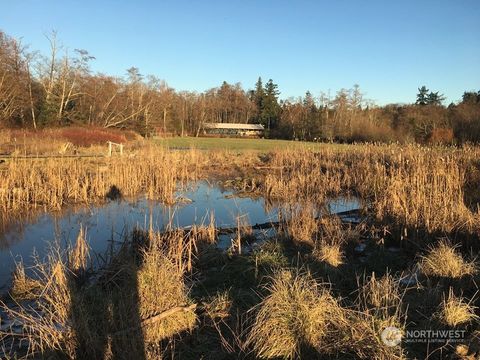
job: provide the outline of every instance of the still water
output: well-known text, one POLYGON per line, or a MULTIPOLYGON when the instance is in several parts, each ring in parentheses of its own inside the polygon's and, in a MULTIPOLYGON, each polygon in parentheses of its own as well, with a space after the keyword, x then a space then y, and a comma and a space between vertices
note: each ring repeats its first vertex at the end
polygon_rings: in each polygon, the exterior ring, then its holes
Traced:
MULTIPOLYGON (((135 227, 146 229, 163 230, 171 220, 174 227, 185 227, 195 224, 208 224, 212 213, 217 227, 223 228, 234 227, 239 216, 244 217, 250 225, 277 221, 277 208, 267 204, 263 198, 234 197, 232 191, 227 191, 202 181, 177 194, 182 201, 171 207, 159 202, 143 199, 111 201, 105 204, 71 209, 57 213, 43 213, 29 221, 11 221, 0 236, 0 293, 7 288, 16 261, 23 260, 26 266, 32 263, 32 254, 36 253, 41 258, 46 255, 51 244, 56 243, 63 247, 75 241, 81 226, 86 228, 87 240, 92 251, 98 253, 106 252, 112 240, 120 241, 135 227)), ((329 212, 334 213, 360 208, 360 204, 354 200, 339 199, 329 203, 329 212)), ((223 244, 224 248, 229 244, 223 244)))

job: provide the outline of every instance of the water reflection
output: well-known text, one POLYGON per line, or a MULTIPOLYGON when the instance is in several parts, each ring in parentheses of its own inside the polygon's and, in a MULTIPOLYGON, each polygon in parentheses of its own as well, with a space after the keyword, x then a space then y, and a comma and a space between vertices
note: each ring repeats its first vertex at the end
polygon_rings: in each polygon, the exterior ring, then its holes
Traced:
MULTIPOLYGON (((67 210, 60 213, 40 213, 22 220, 11 220, 3 223, 4 228, 0 237, 0 288, 6 286, 16 261, 22 259, 28 266, 32 255, 35 250, 41 259, 46 253, 49 245, 54 239, 63 247, 76 238, 81 225, 87 229, 87 238, 92 251, 99 253, 106 252, 111 242, 121 241, 125 235, 135 227, 146 229, 161 230, 172 220, 174 227, 185 227, 194 224, 208 223, 213 211, 216 227, 234 227, 238 216, 245 214, 250 225, 278 221, 278 212, 276 207, 269 204, 262 198, 234 197, 232 192, 210 185, 206 182, 200 182, 177 195, 181 201, 175 206, 169 206, 153 201, 145 199, 111 201, 101 206, 87 206, 67 210)), ((330 212, 346 211, 359 206, 357 202, 345 201, 333 201, 329 206, 330 212)))

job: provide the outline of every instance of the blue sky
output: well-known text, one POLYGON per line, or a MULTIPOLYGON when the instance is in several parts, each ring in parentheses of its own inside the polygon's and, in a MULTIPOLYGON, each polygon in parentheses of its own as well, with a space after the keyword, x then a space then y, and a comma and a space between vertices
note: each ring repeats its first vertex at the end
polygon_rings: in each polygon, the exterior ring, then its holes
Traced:
POLYGON ((459 100, 464 90, 480 90, 480 0, 359 1, 347 0, 314 1, 218 0, 136 1, 0 0, 0 29, 44 53, 48 53, 48 43, 43 34, 55 29, 61 42, 72 51, 76 48, 86 49, 97 59, 91 64, 94 71, 120 76, 125 75, 125 70, 132 66, 139 67, 142 74, 154 74, 178 90, 203 90, 220 85, 223 80, 232 83, 241 82, 245 88, 252 88, 259 75, 266 80, 272 78, 279 86, 282 98, 301 96, 309 89, 316 97, 322 91, 330 91, 333 95, 337 90, 359 84, 366 96, 380 104, 395 102, 414 102, 418 86, 424 85, 447 96, 447 102, 459 100))

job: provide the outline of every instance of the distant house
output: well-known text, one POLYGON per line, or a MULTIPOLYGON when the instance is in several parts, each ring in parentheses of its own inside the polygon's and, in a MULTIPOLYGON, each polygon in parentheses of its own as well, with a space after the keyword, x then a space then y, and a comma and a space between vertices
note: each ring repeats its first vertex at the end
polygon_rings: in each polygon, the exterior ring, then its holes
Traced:
POLYGON ((265 129, 263 125, 259 124, 232 123, 204 123, 201 131, 201 135, 207 136, 232 137, 263 137, 265 129))

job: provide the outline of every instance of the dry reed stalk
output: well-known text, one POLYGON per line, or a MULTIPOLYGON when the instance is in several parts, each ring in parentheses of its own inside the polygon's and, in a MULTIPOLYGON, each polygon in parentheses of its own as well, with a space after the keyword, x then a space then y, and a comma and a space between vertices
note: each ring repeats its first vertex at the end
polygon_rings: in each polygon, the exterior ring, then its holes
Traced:
POLYGON ((392 310, 395 313, 402 303, 403 293, 400 289, 400 281, 388 273, 379 279, 378 279, 373 272, 369 278, 364 278, 361 284, 358 280, 359 294, 357 301, 361 309, 373 309, 383 311, 387 316, 392 315, 392 310))
POLYGON ((350 147, 353 151, 336 150, 332 147, 321 148, 317 151, 301 150, 285 150, 274 153, 271 160, 272 170, 265 178, 263 189, 266 197, 289 202, 294 201, 314 201, 319 203, 345 193, 353 192, 370 201, 373 210, 378 219, 388 218, 409 227, 425 229, 429 232, 463 230, 474 232, 480 230, 480 221, 475 210, 467 208, 464 202, 464 189, 466 181, 466 175, 480 154, 479 148, 469 148, 452 150, 440 148, 428 148, 411 145, 406 146, 388 145, 363 145, 350 147))
POLYGON ((331 266, 337 267, 344 263, 344 252, 342 248, 346 243, 358 236, 358 232, 354 229, 343 229, 341 221, 337 216, 328 216, 326 217, 322 217, 319 222, 318 236, 315 242, 312 254, 315 258, 328 264, 331 266))
POLYGON ((173 203, 175 199, 174 195, 178 182, 182 183, 196 179, 198 174, 191 171, 193 163, 199 156, 194 150, 185 152, 170 152, 166 150, 149 148, 143 150, 134 157, 110 158, 101 160, 102 164, 97 160, 93 161, 86 159, 64 159, 60 161, 55 159, 39 160, 12 160, 8 162, 6 174, 0 186, 0 203, 4 211, 16 211, 35 208, 40 206, 59 210, 62 206, 73 203, 86 203, 104 198, 112 186, 118 187, 124 196, 132 196, 144 192, 148 197, 158 199, 167 203, 173 203))
POLYGON ((80 274, 86 272, 89 251, 89 247, 86 240, 86 232, 82 226, 80 226, 79 234, 78 234, 76 242, 73 248, 69 253, 69 269, 76 274, 80 274))
MULTIPOLYGON (((190 305, 191 302, 188 297, 188 291, 185 285, 183 277, 183 270, 179 269, 171 260, 159 252, 154 250, 150 250, 145 252, 142 266, 137 273, 138 281, 138 290, 140 305, 140 315, 141 319, 146 319, 151 318, 162 312, 181 306, 190 305)), ((144 329, 144 333, 145 341, 149 343, 155 343, 182 331, 193 329, 196 322, 196 314, 192 311, 182 311, 173 313, 159 321, 150 323, 144 329)))
POLYGON ((317 211, 311 203, 308 203, 304 205, 295 205, 286 210, 287 224, 287 229, 288 233, 295 242, 299 244, 306 244, 312 246, 314 245, 316 236, 318 231, 317 211))
POLYGON ((27 276, 25 272, 25 268, 22 261, 16 264, 15 269, 12 276, 12 286, 10 292, 10 294, 15 301, 29 300, 36 299, 41 291, 42 285, 40 281, 31 278, 27 276))
MULTIPOLYGON (((85 269, 88 252, 84 238, 84 232, 80 232, 76 246, 65 255, 54 249, 46 263, 37 264, 37 275, 40 288, 36 297, 35 306, 19 303, 18 311, 3 304, 2 308, 9 316, 17 319, 23 324, 24 332, 23 336, 29 345, 29 353, 47 356, 52 351, 57 351, 69 358, 76 359, 78 355, 94 357, 104 354, 106 360, 115 357, 120 348, 126 354, 137 354, 131 346, 139 346, 138 330, 142 332, 141 340, 148 354, 151 344, 155 344, 180 332, 191 330, 196 324, 195 304, 191 303, 185 283, 183 268, 179 268, 174 259, 168 257, 168 249, 136 233, 135 239, 114 257, 96 281, 88 283, 76 281, 75 270, 85 269)), ((173 239, 167 244, 175 244, 173 239)), ((158 239, 160 235, 153 234, 158 239)))

